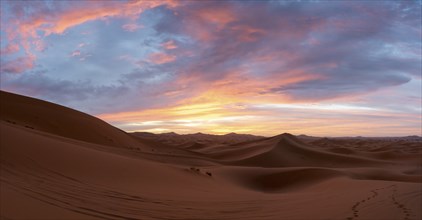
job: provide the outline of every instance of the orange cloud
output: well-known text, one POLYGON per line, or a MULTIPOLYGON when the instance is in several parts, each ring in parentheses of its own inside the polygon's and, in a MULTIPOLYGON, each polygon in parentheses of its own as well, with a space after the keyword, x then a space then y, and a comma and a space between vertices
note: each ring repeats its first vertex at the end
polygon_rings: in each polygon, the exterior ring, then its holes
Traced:
MULTIPOLYGON (((116 125, 127 131, 167 132, 172 131, 179 133, 191 133, 202 132, 216 134, 223 134, 232 132, 247 133, 269 136, 287 132, 295 134, 305 134, 319 136, 344 136, 349 135, 353 136, 360 135, 373 136, 379 134, 388 134, 397 135, 397 128, 403 120, 415 120, 415 115, 405 115, 380 109, 369 109, 357 106, 327 103, 307 104, 298 104, 284 102, 266 101, 242 102, 238 100, 223 96, 203 98, 204 94, 173 106, 146 110, 97 115, 100 118, 116 125), (392 119, 381 122, 376 117, 383 117, 392 119)), ((412 128, 400 130, 403 135, 420 132, 412 128)), ((206 93, 211 94, 212 90, 206 93)))
POLYGON ((3 63, 2 62, 1 68, 1 72, 17 73, 21 73, 28 69, 32 69, 34 65, 35 56, 31 55, 24 57, 20 57, 16 59, 3 63))
POLYGON ((167 1, 131 1, 127 3, 118 5, 112 4, 101 4, 95 1, 88 4, 92 7, 85 7, 81 9, 75 10, 70 10, 64 13, 60 16, 54 21, 44 21, 44 23, 49 23, 52 25, 46 28, 40 27, 43 24, 33 25, 37 28, 40 28, 46 32, 45 35, 48 35, 52 33, 59 34, 63 33, 67 29, 80 24, 84 23, 88 21, 100 19, 105 19, 108 17, 116 17, 116 16, 129 18, 131 19, 135 19, 144 11, 148 9, 167 4, 167 1))
POLYGON ((14 43, 11 43, 6 46, 6 47, 1 49, 1 54, 3 55, 7 55, 15 53, 19 51, 20 50, 20 46, 18 44, 14 43))
POLYGON ((156 64, 162 64, 172 62, 176 60, 176 56, 167 54, 165 53, 157 52, 159 53, 154 53, 149 56, 148 60, 153 63, 156 64))
MULTIPOLYGON (((132 131, 138 130, 156 132, 160 132, 173 131, 183 133, 205 132, 219 134, 233 132, 248 133, 266 132, 261 134, 268 135, 278 129, 281 131, 280 124, 275 124, 271 116, 274 113, 267 109, 251 108, 253 106, 268 103, 290 103, 289 99, 280 95, 277 97, 260 94, 261 91, 283 84, 290 84, 319 77, 318 75, 306 74, 299 71, 284 74, 284 76, 265 80, 245 76, 240 71, 228 74, 226 78, 212 83, 202 92, 190 98, 182 100, 171 106, 167 107, 137 111, 115 113, 98 115, 102 119, 116 124, 124 129, 132 131), (137 129, 132 127, 141 126, 137 129)), ((201 86, 201 82, 195 78, 182 78, 176 83, 195 83, 201 86)), ((171 95, 176 91, 170 91, 171 95)))
POLYGON ((202 20, 213 23, 219 26, 220 27, 222 27, 231 22, 235 20, 235 15, 230 7, 220 7, 218 8, 202 8, 199 10, 195 12, 195 15, 202 19, 202 20))
POLYGON ((314 73, 310 73, 300 70, 292 70, 273 74, 269 76, 265 77, 254 76, 253 74, 244 74, 249 71, 244 67, 226 75, 227 76, 223 79, 215 81, 210 87, 212 89, 203 94, 209 93, 209 96, 219 97, 219 96, 235 98, 242 101, 247 99, 247 102, 258 102, 273 101, 292 102, 291 98, 286 95, 270 93, 266 92, 272 88, 279 87, 311 80, 319 79, 323 79, 323 76, 314 73))
POLYGON ((169 50, 178 48, 177 47, 177 46, 173 40, 169 40, 169 41, 164 42, 162 45, 163 48, 169 50))
POLYGON ((230 23, 236 21, 237 18, 235 13, 230 5, 222 3, 217 6, 204 7, 196 8, 196 10, 189 11, 185 21, 187 30, 192 36, 201 41, 208 42, 216 38, 214 31, 223 29, 230 23))

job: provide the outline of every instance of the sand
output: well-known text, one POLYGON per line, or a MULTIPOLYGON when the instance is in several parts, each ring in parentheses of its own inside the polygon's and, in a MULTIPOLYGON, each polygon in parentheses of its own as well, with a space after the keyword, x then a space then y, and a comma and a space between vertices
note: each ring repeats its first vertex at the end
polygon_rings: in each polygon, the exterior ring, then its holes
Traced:
POLYGON ((370 139, 362 138, 347 138, 339 139, 308 137, 304 140, 289 134, 282 134, 268 138, 250 135, 231 134, 224 136, 200 134, 185 135, 171 134, 126 133, 92 116, 58 105, 1 91, 0 120, 1 155, 0 190, 0 219, 253 219, 286 219, 290 220, 327 219, 372 220, 381 219, 417 220, 422 218, 422 141, 419 137, 370 139))

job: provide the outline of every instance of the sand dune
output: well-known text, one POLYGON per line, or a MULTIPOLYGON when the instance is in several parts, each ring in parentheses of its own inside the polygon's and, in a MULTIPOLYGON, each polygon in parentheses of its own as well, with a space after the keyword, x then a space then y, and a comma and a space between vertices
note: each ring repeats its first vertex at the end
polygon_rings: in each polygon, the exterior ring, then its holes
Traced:
POLYGON ((1 147, 0 198, 0 219, 232 219, 290 219, 294 220, 313 219, 346 219, 350 220, 401 219, 414 220, 421 219, 422 189, 421 142, 417 138, 386 140, 349 139, 334 140, 305 137, 307 142, 288 133, 267 138, 250 135, 232 134, 219 136, 202 134, 187 135, 167 134, 128 134, 92 116, 58 105, 1 91, 0 126, 1 147))
POLYGON ((99 119, 84 113, 58 105, 13 94, 1 91, 0 96, 1 103, 0 110, 0 119, 11 124, 15 124, 26 128, 44 132, 87 142, 118 147, 125 147, 127 148, 136 146, 139 147, 142 145, 124 132, 114 127, 99 119))
MULTIPOLYGON (((314 149, 308 146, 292 135, 288 134, 282 134, 262 141, 258 141, 251 144, 259 146, 259 147, 250 148, 254 149, 258 148, 262 149, 266 148, 266 150, 257 154, 252 153, 243 159, 231 162, 231 164, 246 166, 272 167, 310 166, 321 167, 352 167, 358 164, 364 166, 370 166, 380 164, 389 164, 384 162, 366 158, 362 158, 354 156, 347 156, 340 154, 314 149), (265 145, 261 143, 265 141, 265 145)), ((231 153, 236 154, 236 151, 231 153)))

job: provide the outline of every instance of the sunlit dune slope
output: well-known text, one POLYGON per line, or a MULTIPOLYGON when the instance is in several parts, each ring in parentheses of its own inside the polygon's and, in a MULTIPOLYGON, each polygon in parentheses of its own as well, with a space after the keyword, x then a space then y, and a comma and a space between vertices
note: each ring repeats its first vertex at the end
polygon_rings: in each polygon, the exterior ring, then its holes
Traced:
POLYGON ((0 98, 1 102, 0 109, 0 120, 27 128, 45 132, 57 135, 87 142, 111 146, 128 148, 141 145, 135 140, 123 131, 116 128, 99 119, 84 113, 62 106, 44 101, 18 95, 2 91, 0 91, 0 98))

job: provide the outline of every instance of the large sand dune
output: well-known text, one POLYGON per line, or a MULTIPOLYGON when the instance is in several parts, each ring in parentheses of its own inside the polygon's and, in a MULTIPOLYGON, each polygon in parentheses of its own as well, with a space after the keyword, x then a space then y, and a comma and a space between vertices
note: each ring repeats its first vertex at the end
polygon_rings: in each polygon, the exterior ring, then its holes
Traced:
POLYGON ((418 220, 422 218, 422 142, 420 138, 375 139, 355 138, 337 139, 307 138, 305 142, 289 133, 267 138, 257 136, 232 134, 224 136, 197 134, 188 135, 168 134, 159 135, 146 133, 128 134, 92 116, 58 105, 1 91, 0 125, 1 151, 0 219, 268 219, 307 220, 312 219, 375 220, 379 219, 418 220))
POLYGON ((58 105, 5 92, 0 92, 1 106, 1 120, 31 129, 83 141, 105 145, 119 147, 128 148, 132 146, 140 146, 142 145, 124 132, 94 117, 84 113, 58 105))

